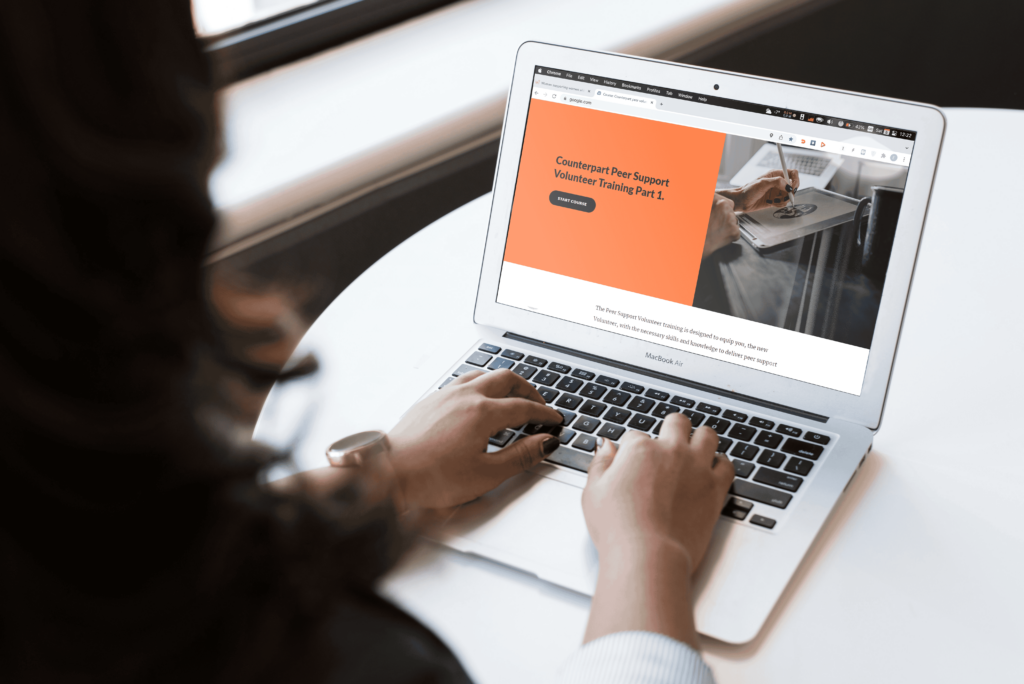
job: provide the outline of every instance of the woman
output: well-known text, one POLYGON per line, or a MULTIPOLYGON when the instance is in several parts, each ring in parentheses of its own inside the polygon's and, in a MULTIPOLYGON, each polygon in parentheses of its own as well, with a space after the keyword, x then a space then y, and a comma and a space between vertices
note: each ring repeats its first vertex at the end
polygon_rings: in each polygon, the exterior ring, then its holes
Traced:
MULTIPOLYGON (((559 421, 527 382, 509 373, 466 375, 420 404, 391 432, 392 451, 360 470, 325 468, 266 489, 257 476, 280 456, 236 438, 238 388, 260 391, 280 376, 265 343, 233 345, 223 333, 237 312, 230 305, 212 313, 205 303, 201 258, 214 221, 205 182, 216 155, 214 103, 207 65, 195 40, 187 1, 59 3, 52 1, 0 6, 3 98, 0 102, 0 136, 4 152, 4 247, 0 272, 0 366, 3 376, 0 551, 0 659, 4 682, 237 681, 268 682, 459 682, 468 679, 450 651, 421 625, 375 594, 374 584, 406 547, 424 513, 468 501, 545 457, 551 438, 541 434, 490 456, 482 450, 490 433, 526 421, 559 421)), ((565 677, 586 679, 667 668, 662 677, 711 678, 697 652, 688 580, 701 560, 734 472, 728 460, 713 455, 718 436, 676 414, 666 421, 658 441, 635 435, 601 447, 592 465, 583 508, 602 563, 584 648, 570 662, 565 677)))

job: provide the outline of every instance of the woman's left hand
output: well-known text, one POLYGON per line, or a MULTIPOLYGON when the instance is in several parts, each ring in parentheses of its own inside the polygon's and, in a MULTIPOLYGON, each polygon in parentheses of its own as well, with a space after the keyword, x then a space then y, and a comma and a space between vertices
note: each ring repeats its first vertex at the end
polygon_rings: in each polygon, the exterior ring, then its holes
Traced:
POLYGON ((547 406, 537 390, 524 379, 507 369, 485 373, 477 371, 462 375, 440 391, 432 393, 412 408, 389 434, 391 449, 388 459, 395 473, 399 494, 399 502, 407 509, 437 509, 453 507, 472 500, 491 490, 509 478, 537 464, 558 447, 558 439, 547 434, 539 434, 515 441, 497 452, 487 453, 488 439, 504 429, 529 423, 558 426, 564 420, 559 412, 547 406))
POLYGON ((734 211, 749 212, 773 206, 784 206, 788 201, 788 195, 790 187, 794 193, 800 186, 799 172, 795 170, 789 170, 791 184, 788 187, 782 169, 778 169, 765 173, 757 179, 739 188, 716 191, 734 202, 734 211))

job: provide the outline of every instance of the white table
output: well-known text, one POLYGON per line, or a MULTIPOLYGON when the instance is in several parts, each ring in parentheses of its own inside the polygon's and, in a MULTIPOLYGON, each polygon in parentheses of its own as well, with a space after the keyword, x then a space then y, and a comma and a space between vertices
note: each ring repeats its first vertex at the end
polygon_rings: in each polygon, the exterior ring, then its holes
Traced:
MULTIPOLYGON (((1024 111, 948 110, 949 123, 882 427, 865 465, 756 640, 740 648, 707 640, 704 651, 720 682, 1004 682, 1024 673, 1019 653, 1024 637, 1024 508, 1020 503, 1024 485, 1024 360, 1024 309, 1020 302, 1022 218, 1009 198, 1023 195, 1024 111), (974 197, 1001 198, 1006 204, 979 208, 974 197)), ((294 443, 295 460, 302 469, 322 466, 324 446, 341 435, 369 428, 388 428, 484 330, 471 321, 490 198, 485 196, 449 214, 393 250, 343 292, 308 331, 299 350, 315 352, 323 365, 318 377, 273 389, 255 435, 276 444, 294 443)), ((482 683, 547 681, 582 640, 590 599, 505 567, 423 543, 384 582, 381 591, 432 628, 452 647, 474 679, 482 683)))

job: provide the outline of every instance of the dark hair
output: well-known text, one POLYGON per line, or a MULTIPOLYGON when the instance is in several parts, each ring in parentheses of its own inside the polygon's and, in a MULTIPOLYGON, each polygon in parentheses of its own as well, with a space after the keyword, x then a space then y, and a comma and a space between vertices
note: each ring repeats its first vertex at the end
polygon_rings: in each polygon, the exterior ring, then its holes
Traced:
MULTIPOLYGON (((0 431, 0 677, 8 681, 318 681, 345 664, 404 643, 427 644, 426 652, 447 654, 443 646, 373 593, 373 582, 394 562, 404 543, 390 507, 368 505, 356 488, 325 501, 271 494, 257 483, 257 474, 279 455, 219 436, 217 399, 205 391, 211 370, 236 373, 246 366, 228 358, 204 303, 201 259, 215 221, 205 184, 216 155, 215 109, 208 65, 197 45, 187 1, 171 2, 29 2, 0 4, 0 71, 5 90, 0 101, 4 246, 0 256, 0 431)), ((351 682, 374 677, 367 671, 348 670, 351 682)), ((436 671, 459 679, 462 670, 447 665, 436 671)), ((252 369, 248 380, 258 382, 267 369, 252 369)))

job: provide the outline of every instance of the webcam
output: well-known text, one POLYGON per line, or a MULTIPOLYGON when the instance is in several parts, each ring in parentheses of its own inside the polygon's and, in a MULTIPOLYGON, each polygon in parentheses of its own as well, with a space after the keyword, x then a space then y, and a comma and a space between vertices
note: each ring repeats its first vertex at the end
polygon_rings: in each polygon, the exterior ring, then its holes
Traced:
POLYGON ((714 89, 717 90, 719 89, 719 85, 718 84, 714 84, 714 89))

